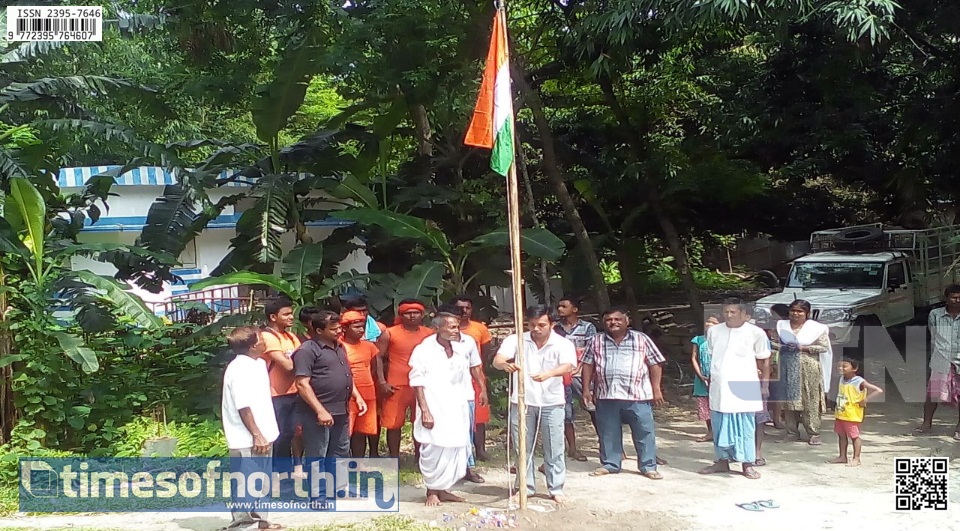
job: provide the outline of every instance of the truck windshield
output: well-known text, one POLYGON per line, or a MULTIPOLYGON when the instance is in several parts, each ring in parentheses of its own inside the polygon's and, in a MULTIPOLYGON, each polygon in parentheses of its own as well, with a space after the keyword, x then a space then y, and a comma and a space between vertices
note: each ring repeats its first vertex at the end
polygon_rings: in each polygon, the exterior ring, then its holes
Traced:
POLYGON ((856 262, 802 262, 795 263, 792 269, 786 286, 792 288, 859 289, 882 289, 884 263, 856 262))

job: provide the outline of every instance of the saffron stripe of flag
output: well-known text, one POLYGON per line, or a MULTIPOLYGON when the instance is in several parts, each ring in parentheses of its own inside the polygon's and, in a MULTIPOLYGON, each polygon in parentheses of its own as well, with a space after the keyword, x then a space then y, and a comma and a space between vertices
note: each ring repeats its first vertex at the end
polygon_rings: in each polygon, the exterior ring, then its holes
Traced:
POLYGON ((506 29, 506 17, 503 9, 498 9, 494 19, 493 29, 484 72, 476 107, 464 141, 466 145, 491 149, 491 169, 501 175, 506 176, 514 158, 512 95, 508 47, 506 29))

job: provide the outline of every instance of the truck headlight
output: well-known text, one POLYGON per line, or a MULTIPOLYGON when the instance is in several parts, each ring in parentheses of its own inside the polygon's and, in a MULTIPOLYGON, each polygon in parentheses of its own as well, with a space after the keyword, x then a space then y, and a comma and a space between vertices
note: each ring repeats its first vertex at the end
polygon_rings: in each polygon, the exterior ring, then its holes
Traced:
POLYGON ((818 320, 823 323, 835 323, 852 321, 852 309, 827 309, 820 312, 818 320))

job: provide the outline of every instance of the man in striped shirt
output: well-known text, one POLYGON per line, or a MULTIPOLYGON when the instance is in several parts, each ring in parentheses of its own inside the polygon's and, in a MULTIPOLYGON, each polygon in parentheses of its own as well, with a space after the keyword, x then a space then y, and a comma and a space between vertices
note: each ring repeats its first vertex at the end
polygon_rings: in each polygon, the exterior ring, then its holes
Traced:
POLYGON ((629 425, 636 450, 641 474, 650 479, 663 479, 657 468, 655 428, 652 406, 664 403, 661 387, 662 367, 665 359, 652 340, 643 333, 629 329, 629 319, 626 311, 618 308, 605 311, 602 317, 606 332, 597 335, 589 344, 582 359, 583 397, 585 404, 595 404, 597 421, 602 447, 601 461, 603 466, 590 474, 595 477, 620 472, 623 455, 621 418, 629 425), (594 397, 594 380, 596 384, 594 397))
MULTIPOLYGON (((926 399, 924 404, 922 424, 914 430, 914 434, 925 434, 931 432, 933 419, 939 403, 944 403, 957 407, 960 396, 960 331, 960 285, 950 285, 944 291, 945 307, 935 309, 930 312, 928 318, 928 331, 930 335, 930 359, 928 367, 929 374, 926 399)), ((960 418, 958 418, 953 437, 955 441, 960 441, 960 418)))

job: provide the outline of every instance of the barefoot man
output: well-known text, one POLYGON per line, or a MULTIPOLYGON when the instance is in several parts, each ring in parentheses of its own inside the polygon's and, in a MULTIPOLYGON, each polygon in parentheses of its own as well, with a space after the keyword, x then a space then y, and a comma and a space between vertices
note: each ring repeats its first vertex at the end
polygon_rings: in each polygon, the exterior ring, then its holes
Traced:
POLYGON ((414 437, 420 444, 419 464, 426 488, 426 506, 436 506, 444 502, 461 502, 465 500, 448 491, 466 474, 471 442, 469 436, 470 409, 469 402, 473 397, 470 368, 482 365, 475 346, 468 355, 460 345, 473 345, 460 341, 459 316, 448 313, 439 313, 435 319, 437 334, 426 339, 415 348, 410 358, 409 385, 416 391, 417 411, 414 423, 414 437))
MULTIPOLYGON (((533 465, 536 440, 539 431, 542 440, 547 488, 550 496, 556 502, 562 504, 564 500, 563 491, 566 471, 564 455, 564 422, 566 405, 563 377, 572 373, 577 363, 576 347, 571 341, 552 331, 551 310, 546 304, 529 308, 525 315, 528 331, 522 335, 524 353, 523 374, 525 381, 525 411, 519 411, 518 404, 516 374, 521 368, 515 361, 519 339, 517 334, 510 335, 503 342, 493 362, 494 367, 512 374, 511 417, 511 438, 518 441, 518 419, 521 414, 526 416, 526 423, 530 428, 526 434, 526 474, 525 483, 528 497, 536 494, 536 479, 533 465)), ((516 488, 520 489, 520 477, 516 478, 516 488)))
POLYGON ((707 332, 707 343, 712 354, 710 373, 711 377, 709 395, 716 460, 714 464, 699 471, 700 474, 730 473, 730 461, 741 462, 743 475, 750 479, 757 479, 761 476, 754 468, 756 460, 756 414, 764 408, 763 399, 770 394, 768 390, 770 347, 766 333, 758 327, 747 322, 748 312, 744 303, 738 299, 728 299, 723 303, 722 312, 724 323, 710 328, 707 332))

